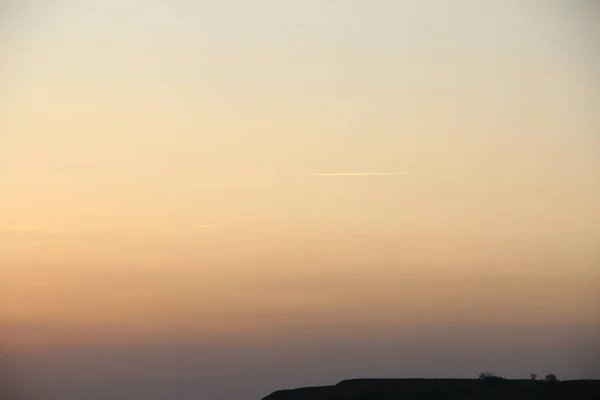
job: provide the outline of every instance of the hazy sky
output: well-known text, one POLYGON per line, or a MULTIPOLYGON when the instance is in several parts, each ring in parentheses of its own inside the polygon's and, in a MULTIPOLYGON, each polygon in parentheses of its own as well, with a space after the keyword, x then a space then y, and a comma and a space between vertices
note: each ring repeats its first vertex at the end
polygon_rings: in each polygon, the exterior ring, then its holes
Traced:
POLYGON ((37 399, 257 399, 280 387, 331 383, 357 376, 475 376, 486 368, 508 377, 551 372, 565 378, 600 376, 598 352, 600 232, 599 48, 586 1, 454 1, 346 0, 60 1, 24 1, 5 11, 0 46, 0 242, 2 342, 11 355, 5 367, 37 399))

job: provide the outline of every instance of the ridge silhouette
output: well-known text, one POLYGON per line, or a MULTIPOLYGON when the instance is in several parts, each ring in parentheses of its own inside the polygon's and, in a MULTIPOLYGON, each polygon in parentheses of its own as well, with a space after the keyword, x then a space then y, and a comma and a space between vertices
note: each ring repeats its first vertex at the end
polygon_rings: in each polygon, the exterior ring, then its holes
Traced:
POLYGON ((493 376, 482 379, 427 379, 423 378, 407 379, 356 379, 344 380, 332 386, 306 387, 288 390, 279 390, 263 398, 262 400, 413 400, 593 400, 600 400, 600 380, 572 380, 564 381, 521 379, 507 379, 493 376))

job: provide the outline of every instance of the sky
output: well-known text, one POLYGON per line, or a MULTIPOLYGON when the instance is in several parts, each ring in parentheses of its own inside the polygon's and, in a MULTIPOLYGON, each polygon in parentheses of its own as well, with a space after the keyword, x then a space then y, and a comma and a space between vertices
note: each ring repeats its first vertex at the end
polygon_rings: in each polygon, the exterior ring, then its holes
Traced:
POLYGON ((75 400, 258 399, 281 388, 329 384, 352 377, 475 377, 484 370, 515 378, 552 372, 560 378, 600 378, 599 262, 600 258, 600 124, 597 118, 600 59, 590 1, 506 0, 502 2, 389 0, 219 1, 25 1, 4 5, 0 39, 0 304, 2 356, 0 370, 18 398, 75 400))

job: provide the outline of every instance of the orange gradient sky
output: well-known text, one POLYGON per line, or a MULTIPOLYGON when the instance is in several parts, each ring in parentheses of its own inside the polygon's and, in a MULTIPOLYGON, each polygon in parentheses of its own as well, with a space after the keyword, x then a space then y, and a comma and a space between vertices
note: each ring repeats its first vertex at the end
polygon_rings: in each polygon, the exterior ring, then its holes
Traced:
POLYGON ((0 109, 0 223, 1 315, 9 345, 24 349, 82 344, 174 342, 201 338, 216 343, 275 340, 306 330, 305 338, 320 339, 341 326, 359 330, 369 325, 372 335, 394 328, 448 324, 468 326, 494 324, 519 328, 546 324, 577 326, 597 325, 600 205, 599 123, 593 105, 598 103, 598 59, 581 10, 544 1, 460 2, 374 1, 154 1, 140 9, 131 1, 80 2, 64 0, 53 6, 27 2, 3 32, 0 109), (355 176, 314 175, 363 172, 355 176))

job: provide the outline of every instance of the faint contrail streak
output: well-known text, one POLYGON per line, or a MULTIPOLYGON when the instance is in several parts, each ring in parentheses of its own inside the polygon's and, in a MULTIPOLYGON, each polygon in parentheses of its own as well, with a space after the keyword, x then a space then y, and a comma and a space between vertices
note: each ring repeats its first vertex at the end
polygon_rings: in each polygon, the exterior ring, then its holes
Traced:
POLYGON ((200 229, 214 227, 226 225, 229 225, 233 223, 233 221, 228 221, 230 222, 224 222, 211 224, 199 225, 192 227, 195 229, 200 229))
POLYGON ((2 229, 6 231, 17 232, 43 232, 44 230, 45 229, 35 226, 11 226, 13 227, 9 227, 2 229))
POLYGON ((394 175, 404 175, 407 173, 405 172, 373 172, 369 173, 365 172, 357 172, 353 173, 314 173, 310 175, 315 176, 373 176, 394 175))

